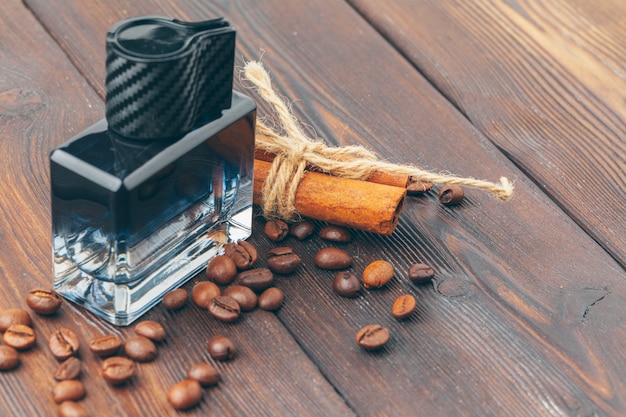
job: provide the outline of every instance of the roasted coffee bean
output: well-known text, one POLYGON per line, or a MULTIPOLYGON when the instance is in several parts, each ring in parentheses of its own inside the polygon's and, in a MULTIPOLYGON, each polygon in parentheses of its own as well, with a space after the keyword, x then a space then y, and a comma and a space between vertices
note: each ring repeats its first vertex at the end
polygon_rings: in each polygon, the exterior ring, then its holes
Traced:
POLYGON ((208 350, 210 355, 213 359, 222 361, 229 360, 234 358, 236 354, 236 349, 235 345, 231 339, 225 336, 219 335, 211 338, 208 343, 208 350))
POLYGON ((352 298, 357 296, 361 288, 360 282, 357 276, 351 272, 347 271, 341 271, 335 275, 332 286, 335 293, 344 297, 352 298))
POLYGON ((231 285, 224 290, 223 295, 231 297, 236 300, 240 307, 241 311, 250 311, 256 308, 257 304, 258 298, 256 294, 253 290, 246 286, 240 285, 231 285))
POLYGON ((410 294, 405 294, 398 297, 393 304, 392 309, 392 315, 397 319, 404 319, 408 317, 415 311, 416 307, 416 301, 414 296, 410 294))
POLYGON ((85 396, 86 392, 85 388, 82 382, 77 380, 66 380, 58 382, 54 385, 52 392, 53 400, 58 404, 59 404, 65 401, 76 401, 81 399, 85 396))
POLYGON ((20 361, 19 355, 18 351, 14 348, 9 346, 0 345, 0 371, 4 371, 11 370, 15 368, 19 365, 20 361))
POLYGON ((333 225, 328 225, 319 230, 319 234, 320 238, 330 241, 342 243, 350 242, 352 238, 351 234, 348 229, 339 226, 333 225))
POLYGON ((19 324, 13 324, 4 332, 3 336, 3 340, 6 345, 19 350, 24 350, 29 348, 33 346, 36 342, 36 336, 34 330, 30 327, 25 325, 19 324))
POLYGON ((290 274, 302 263, 300 256, 294 252, 292 248, 288 247, 278 247, 270 250, 267 255, 267 266, 272 272, 280 274, 290 274))
POLYGON ((90 415, 85 406, 81 403, 73 401, 64 401, 59 405, 58 410, 58 417, 89 417, 90 415))
POLYGON ((284 295, 283 291, 276 287, 272 287, 267 289, 261 293, 258 299, 258 305, 260 309, 268 311, 273 311, 277 310, 282 306, 284 299, 284 295))
POLYGON ((188 300, 188 291, 183 288, 179 288, 165 294, 162 300, 162 304, 166 309, 171 310, 176 310, 181 308, 185 306, 188 300))
POLYGON ((235 263, 239 270, 246 270, 252 268, 258 257, 258 252, 253 245, 246 241, 241 241, 237 242, 231 242, 225 245, 224 249, 225 255, 231 258, 235 263))
POLYGON ((240 307, 236 300, 229 296, 223 296, 216 297, 209 302, 208 310, 211 315, 221 321, 226 322, 232 322, 238 319, 240 314, 240 307))
POLYGON ((124 352, 129 358, 138 362, 149 362, 153 360, 157 357, 157 348, 152 340, 144 336, 137 335, 128 337, 124 343, 124 352))
POLYGON ((364 270, 362 274, 363 286, 367 289, 380 288, 389 282, 394 277, 394 268, 389 262, 382 260, 376 260, 369 264, 364 270))
POLYGON ((431 281, 434 276, 434 272, 432 268, 426 264, 422 263, 417 263, 410 266, 408 272, 408 277, 413 283, 418 284, 426 283, 431 281))
POLYGON ((237 274, 237 267, 234 261, 228 255, 220 255, 213 258, 208 264, 206 274, 208 279, 222 285, 230 284, 235 278, 237 274))
POLYGON ((51 290, 41 289, 33 289, 27 294, 26 301, 27 305, 35 312, 42 315, 50 315, 56 313, 62 304, 62 299, 57 293, 51 290))
POLYGON ((452 205, 459 204, 464 198, 464 192, 461 186, 457 185, 446 185, 440 189, 438 196, 441 203, 445 205, 452 205))
POLYGON ((314 224, 306 220, 305 220, 292 224, 289 228, 289 235, 293 236, 299 240, 303 240, 312 235, 315 230, 314 224))
POLYGON ((413 195, 417 195, 425 193, 431 190, 433 186, 433 183, 418 180, 410 176, 408 183, 406 187, 407 191, 407 194, 413 195))
POLYGON ((208 363, 196 363, 190 367, 187 373, 187 379, 195 380, 199 382, 202 387, 209 387, 215 385, 219 383, 221 379, 219 372, 215 367, 208 363))
POLYGON ((135 326, 134 331, 137 335, 143 336, 148 338, 154 341, 163 341, 166 337, 166 332, 163 326, 159 323, 155 321, 149 320, 145 320, 140 322, 135 326))
POLYGON ((192 299, 196 305, 203 308, 207 308, 211 300, 221 294, 221 290, 214 282, 208 281, 201 281, 194 285, 192 289, 192 299))
POLYGON ((88 345, 90 351, 96 355, 100 357, 105 357, 113 355, 118 353, 123 344, 122 339, 115 335, 105 335, 94 338, 90 341, 88 345))
POLYGON ((350 267, 352 263, 352 257, 348 253, 341 249, 332 247, 328 247, 320 250, 316 254, 314 260, 315 265, 323 269, 329 270, 344 269, 350 267))
POLYGON ((266 289, 272 286, 274 282, 274 276, 272 272, 267 268, 257 268, 246 271, 240 272, 237 277, 236 282, 239 285, 247 286, 257 293, 261 292, 266 289))
POLYGON ((20 324, 28 326, 31 326, 32 322, 30 314, 25 310, 17 308, 13 308, 7 309, 0 310, 0 332, 4 332, 9 327, 13 324, 20 324))
POLYGON ((198 381, 192 379, 188 379, 179 382, 172 386, 168 392, 167 399, 171 406, 178 410, 183 410, 191 408, 197 405, 202 400, 203 391, 198 381))
POLYGON ((278 219, 274 219, 266 222, 265 224, 264 231, 268 238, 273 241, 277 242, 283 240, 288 234, 289 230, 289 226, 285 221, 278 219))
POLYGON ((104 379, 109 383, 115 385, 121 384, 127 382, 134 375, 135 365, 131 359, 119 356, 115 356, 105 359, 102 363, 101 372, 104 379))
POLYGON ((64 327, 53 332, 50 337, 48 343, 49 348, 54 357, 62 361, 77 354, 80 346, 80 341, 77 335, 71 330, 64 327))
POLYGON ((357 332, 356 337, 357 344, 365 350, 374 350, 382 348, 388 341, 390 336, 388 329, 377 324, 372 324, 363 327, 357 332))
POLYGON ((59 381, 75 379, 80 375, 82 366, 80 360, 73 356, 70 357, 60 364, 53 375, 55 380, 59 381))

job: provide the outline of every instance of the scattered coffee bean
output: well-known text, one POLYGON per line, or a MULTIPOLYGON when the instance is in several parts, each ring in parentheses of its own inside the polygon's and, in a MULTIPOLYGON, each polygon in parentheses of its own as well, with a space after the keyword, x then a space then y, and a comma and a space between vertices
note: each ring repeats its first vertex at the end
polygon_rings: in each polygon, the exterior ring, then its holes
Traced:
POLYGON ((187 379, 179 382, 172 386, 168 392, 167 397, 168 402, 172 405, 172 407, 178 410, 183 410, 191 408, 197 405, 200 401, 202 399, 203 391, 198 381, 190 379, 187 379))
POLYGON ((50 350, 54 357, 62 361, 77 354, 80 346, 80 341, 77 335, 72 330, 65 328, 60 328, 52 333, 49 339, 48 344, 50 350))
POLYGON ((431 190, 433 186, 433 183, 417 180, 413 177, 409 177, 409 181, 406 187, 408 195, 417 195, 425 193, 431 190))
POLYGON ((102 363, 101 372, 104 379, 109 383, 115 385, 122 384, 128 381, 134 375, 135 365, 131 359, 119 356, 115 356, 105 359, 102 363))
POLYGON ((232 322, 238 319, 240 314, 240 307, 236 300, 229 296, 223 296, 216 297, 209 302, 208 310, 211 315, 217 319, 224 322, 232 322))
POLYGON ((201 386, 205 387, 209 387, 215 385, 219 383, 221 379, 219 372, 215 367, 208 363, 196 363, 190 367, 187 373, 187 379, 195 380, 199 382, 201 386))
POLYGON ((90 415, 85 406, 81 403, 73 401, 64 401, 59 405, 58 410, 58 417, 89 417, 90 415))
POLYGON ((239 285, 247 286, 257 293, 262 291, 272 286, 274 282, 274 276, 272 272, 267 268, 257 268, 245 271, 239 273, 235 282, 239 285))
POLYGON ((289 235, 293 236, 299 240, 303 240, 312 235, 315 230, 314 224, 306 220, 305 220, 292 224, 289 228, 289 235))
POLYGON ((3 336, 3 340, 6 345, 19 350, 24 350, 29 348, 33 346, 36 342, 36 336, 34 330, 30 327, 25 325, 19 324, 13 324, 4 332, 3 336))
POLYGON ((376 260, 369 264, 364 270, 362 274, 363 286, 367 289, 380 288, 389 282, 394 277, 394 269, 391 263, 383 260, 376 260))
POLYGON ((208 343, 208 350, 210 355, 213 359, 222 361, 229 360, 234 358, 236 354, 236 348, 232 340, 228 337, 219 335, 211 338, 208 343))
POLYGON ((81 362, 77 357, 71 356, 59 365, 55 372, 53 376, 55 380, 59 381, 75 379, 80 375, 82 366, 81 362))
POLYGON ((145 320, 140 322, 135 326, 134 331, 137 335, 143 336, 148 338, 154 341, 163 341, 166 337, 166 332, 163 326, 159 323, 155 321, 149 320, 145 320))
POLYGON ((339 295, 345 297, 352 298, 357 296, 361 288, 360 282, 357 276, 351 272, 347 271, 340 271, 335 275, 332 286, 334 291, 339 295))
POLYGON ((352 257, 348 253, 341 249, 332 247, 328 247, 320 250, 316 254, 314 260, 315 265, 323 269, 329 270, 344 269, 352 265, 352 257))
POLYGON ((196 305, 202 308, 207 308, 211 300, 221 294, 221 290, 214 282, 208 281, 201 281, 194 285, 192 289, 192 299, 196 305))
POLYGON ((294 252, 292 248, 288 247, 277 247, 270 250, 267 255, 267 266, 272 272, 280 274, 290 274, 302 263, 300 256, 294 252))
POLYGON ((123 344, 122 339, 115 335, 105 335, 94 338, 90 341, 88 345, 90 351, 96 355, 100 357, 105 357, 113 355, 118 353, 123 344))
POLYGON ((432 268, 426 264, 422 263, 417 263, 410 266, 408 272, 408 276, 409 280, 416 284, 420 284, 430 282, 434 276, 434 272, 432 268))
POLYGON ((176 310, 181 308, 185 306, 188 300, 188 293, 186 289, 182 288, 178 288, 165 294, 162 300, 162 304, 166 309, 171 310, 176 310))
POLYGON ((256 294, 253 290, 246 286, 240 285, 231 285, 224 290, 223 295, 231 297, 236 300, 240 307, 241 311, 250 311, 256 308, 257 304, 258 298, 256 294))
POLYGON ((365 350, 375 350, 383 347, 388 342, 390 334, 388 329, 377 324, 372 324, 363 327, 357 332, 356 337, 357 344, 365 350))
POLYGON ((51 290, 41 289, 33 289, 27 294, 26 301, 27 305, 35 312, 42 315, 50 315, 56 313, 62 304, 62 299, 57 293, 51 290))
POLYGON ((267 289, 261 293, 258 299, 258 305, 260 309, 268 311, 273 311, 277 310, 282 306, 284 299, 284 295, 283 291, 276 287, 272 287, 267 289))
POLYGON ((265 233, 269 239, 276 242, 284 239, 287 235, 289 231, 289 226, 285 221, 278 219, 270 220, 266 222, 264 229, 265 233))
POLYGON ((129 358, 138 362, 149 362, 153 360, 157 357, 157 349, 152 340, 144 336, 137 335, 128 337, 124 343, 124 352, 129 358))
POLYGON ((0 371, 4 371, 11 370, 15 368, 19 365, 20 361, 19 355, 18 351, 14 348, 9 346, 0 345, 0 371))
POLYGON ((25 310, 17 308, 6 309, 0 310, 0 332, 4 332, 9 327, 13 324, 20 324, 28 326, 31 326, 32 322, 30 314, 25 310))
POLYGON ((445 205, 452 205, 459 204, 464 198, 464 192, 461 186, 457 185, 446 185, 440 189, 438 196, 441 203, 445 205))
POLYGON ((230 284, 235 278, 237 274, 237 267, 234 261, 228 255, 218 255, 212 259, 208 264, 206 274, 208 279, 217 283, 217 284, 224 285, 230 284))
POLYGON ((59 404, 65 401, 76 401, 81 399, 85 396, 86 392, 85 388, 82 382, 77 380, 64 380, 55 384, 52 391, 53 400, 58 404, 59 404))
POLYGON ((398 297, 393 304, 392 309, 392 315, 397 319, 404 319, 408 317, 415 311, 416 305, 416 301, 414 296, 410 294, 405 294, 398 297))
POLYGON ((237 242, 231 242, 225 245, 224 249, 225 255, 230 257, 235 263, 239 270, 246 270, 252 268, 258 257, 258 252, 253 245, 246 241, 241 241, 237 242))
POLYGON ((319 235, 322 239, 335 242, 344 243, 350 242, 352 238, 351 234, 348 229, 339 226, 333 225, 328 225, 319 230, 319 235))

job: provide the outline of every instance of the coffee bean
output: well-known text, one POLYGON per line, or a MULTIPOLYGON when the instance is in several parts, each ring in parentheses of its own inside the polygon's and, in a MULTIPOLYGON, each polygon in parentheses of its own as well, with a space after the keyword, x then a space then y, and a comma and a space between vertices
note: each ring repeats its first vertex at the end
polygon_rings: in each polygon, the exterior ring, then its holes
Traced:
POLYGON ((211 315, 221 321, 226 322, 232 322, 238 319, 240 314, 240 307, 236 300, 229 296, 223 296, 216 297, 209 302, 208 310, 211 315))
POLYGON ((64 327, 53 332, 50 337, 48 343, 49 348, 54 357, 61 361, 77 354, 80 346, 80 342, 78 336, 71 330, 64 327))
POLYGON ((392 309, 392 315, 397 319, 404 319, 408 317, 415 311, 416 305, 416 301, 413 295, 409 294, 405 294, 398 297, 393 304, 392 309))
POLYGON ((240 285, 231 285, 224 290, 223 295, 231 297, 236 300, 240 307, 241 311, 250 311, 256 308, 257 304, 258 298, 256 294, 253 290, 246 286, 240 285))
POLYGON ((0 332, 4 332, 9 327, 13 324, 20 324, 28 326, 31 326, 32 322, 30 314, 25 310, 17 308, 6 309, 0 310, 0 332))
POLYGON ((94 338, 90 341, 88 345, 90 351, 96 355, 100 357, 105 357, 113 355, 118 353, 123 344, 122 339, 115 335, 105 335, 94 338))
POLYGON ((106 359, 102 362, 101 372, 104 379, 109 383, 115 385, 122 384, 128 381, 134 375, 135 365, 133 361, 127 358, 119 356, 114 356, 106 359))
POLYGON ((246 241, 241 241, 237 242, 231 242, 225 245, 224 249, 225 255, 231 258, 235 263, 238 269, 243 270, 251 269, 258 258, 258 252, 253 245, 246 241))
POLYGON ((11 370, 15 368, 19 365, 20 361, 19 355, 18 351, 14 348, 9 346, 0 345, 0 371, 4 371, 11 370))
POLYGON ((167 397, 168 402, 172 405, 172 407, 178 410, 183 410, 191 408, 197 405, 202 400, 203 391, 198 381, 189 379, 178 382, 172 386, 168 392, 167 397))
POLYGON ((277 310, 283 305, 284 295, 283 291, 275 287, 271 287, 262 292, 258 299, 258 305, 260 309, 268 311, 273 311, 277 310))
POLYGON ((221 290, 214 282, 208 281, 201 281, 194 285, 192 289, 192 299, 196 305, 203 308, 207 308, 211 300, 221 294, 221 290))
POLYGON ((344 297, 352 298, 357 296, 361 288, 360 281, 356 275, 348 271, 341 271, 335 275, 332 286, 335 293, 344 297))
POLYGON ((406 187, 407 191, 407 194, 413 195, 417 195, 425 193, 431 190, 433 186, 433 183, 418 180, 413 177, 409 177, 408 183, 406 187))
POLYGON ((225 336, 219 335, 211 338, 208 343, 208 350, 210 355, 213 359, 222 361, 227 360, 233 359, 236 354, 236 348, 232 340, 225 336))
POLYGON ((58 404, 59 404, 65 401, 76 401, 81 399, 85 396, 86 392, 85 388, 82 382, 77 380, 66 380, 58 382, 54 385, 52 392, 53 400, 58 404))
POLYGON ((441 188, 438 195, 440 202, 445 205, 452 205, 459 204, 464 198, 464 192, 461 186, 457 185, 448 185, 441 188))
POLYGON ((62 299, 57 293, 51 290, 41 289, 33 289, 27 294, 26 301, 27 305, 35 312, 42 315, 50 315, 56 313, 62 304, 62 299))
POLYGON ((234 261, 228 255, 220 255, 213 258, 208 264, 206 274, 208 279, 222 285, 230 284, 234 279, 237 274, 237 267, 234 261))
POLYGON ((201 386, 206 387, 212 386, 218 384, 221 379, 219 372, 215 367, 208 363, 196 363, 190 367, 187 373, 187 379, 195 380, 199 382, 201 386))
POLYGON ((82 403, 71 401, 63 401, 59 406, 57 411, 59 417, 89 417, 90 415, 86 408, 82 403))
POLYGON ((55 372, 53 376, 55 380, 60 381, 65 380, 76 379, 81 372, 81 362, 77 357, 72 356, 67 359, 59 365, 55 372))
POLYGON ((137 335, 128 337, 124 343, 124 352, 129 358, 138 362, 149 362, 153 360, 157 357, 157 349, 152 340, 144 336, 137 335))
POLYGON ((274 281, 274 277, 272 272, 267 268, 257 268, 246 271, 240 272, 237 277, 236 282, 239 285, 247 286, 257 293, 262 291, 268 288, 273 285, 274 281))
POLYGON ((287 274, 292 273, 301 263, 301 257, 295 253, 291 247, 278 247, 270 250, 267 255, 267 266, 272 272, 280 274, 287 274))
POLYGON ((432 268, 426 264, 422 263, 417 263, 409 266, 408 276, 409 280, 416 284, 420 284, 430 282, 434 276, 434 272, 432 268))
POLYGON ((265 233, 269 239, 276 242, 284 239, 287 235, 289 231, 289 226, 285 221, 278 219, 274 219, 266 222, 264 229, 265 233))
POLYGON ((394 268, 389 262, 382 260, 376 260, 369 264, 364 270, 362 274, 363 286, 367 289, 380 288, 389 282, 394 277, 394 268))
POLYGON ((352 257, 346 252, 338 248, 329 247, 319 250, 316 254, 314 260, 315 265, 323 269, 329 270, 344 269, 352 265, 352 257))
POLYGON ((155 321, 149 320, 145 320, 140 322, 135 326, 134 331, 137 335, 140 335, 148 338, 154 341, 163 341, 166 337, 166 333, 164 327, 159 323, 155 321))
POLYGON ((297 239, 301 241, 312 235, 315 230, 314 224, 306 220, 305 220, 292 224, 289 228, 289 235, 293 236, 297 239))
POLYGON ((374 350, 382 348, 388 341, 390 336, 388 329, 377 324, 372 324, 363 327, 357 332, 356 337, 357 344, 365 350, 374 350))
POLYGON ((13 324, 4 332, 3 336, 3 340, 6 345, 19 350, 24 350, 29 348, 33 346, 36 342, 36 336, 34 330, 30 327, 25 325, 19 324, 13 324))
POLYGON ((188 298, 188 293, 186 289, 182 288, 178 288, 165 294, 162 300, 162 304, 166 309, 171 310, 176 310, 181 308, 187 304, 188 298))
POLYGON ((328 225, 319 230, 319 234, 320 238, 330 241, 342 243, 350 242, 352 238, 351 234, 348 229, 339 226, 333 225, 328 225))

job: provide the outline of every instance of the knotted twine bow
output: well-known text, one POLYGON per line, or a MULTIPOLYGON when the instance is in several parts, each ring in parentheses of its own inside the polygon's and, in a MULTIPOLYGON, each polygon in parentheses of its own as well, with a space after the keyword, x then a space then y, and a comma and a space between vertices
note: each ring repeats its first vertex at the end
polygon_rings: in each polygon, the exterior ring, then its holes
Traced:
POLYGON ((336 147, 332 147, 319 140, 313 140, 307 136, 288 106, 273 89, 270 76, 261 63, 254 61, 246 63, 243 69, 243 78, 255 87, 259 96, 272 106, 284 135, 278 133, 266 125, 261 120, 257 120, 256 148, 276 155, 262 190, 263 200, 263 213, 266 218, 280 218, 288 221, 296 218, 295 197, 298 184, 305 174, 305 168, 309 165, 314 166, 322 172, 339 177, 366 181, 375 171, 407 175, 416 180, 438 184, 455 184, 485 190, 504 201, 512 196, 513 186, 506 177, 501 177, 499 184, 486 181, 443 174, 436 174, 412 165, 394 164, 378 160, 375 154, 359 145, 336 147))

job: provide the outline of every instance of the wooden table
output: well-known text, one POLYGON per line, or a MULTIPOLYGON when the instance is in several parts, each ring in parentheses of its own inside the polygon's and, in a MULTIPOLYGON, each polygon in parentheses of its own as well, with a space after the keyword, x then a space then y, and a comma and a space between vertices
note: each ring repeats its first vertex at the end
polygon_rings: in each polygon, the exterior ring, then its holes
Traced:
MULTIPOLYGON (((286 294, 285 305, 276 313, 254 311, 231 325, 219 323, 193 304, 176 313, 157 306, 144 317, 162 322, 169 332, 156 361, 140 365, 136 377, 128 385, 113 389, 99 377, 99 362, 83 346, 92 337, 110 331, 125 338, 133 328, 116 328, 67 302, 54 318, 33 317, 39 344, 21 355, 22 363, 16 370, 0 373, 0 416, 56 415, 51 392, 56 361, 48 351, 46 340, 57 327, 68 327, 80 333, 86 397, 82 402, 96 416, 177 415, 165 400, 167 389, 182 378, 190 363, 207 360, 206 340, 217 332, 230 336, 240 347, 236 360, 216 363, 224 379, 218 387, 207 389, 200 406, 182 415, 407 416, 617 416, 626 415, 626 207, 626 3, 619 0, 548 0, 512 1, 395 0, 303 1, 97 0, 3 0, 0 16, 0 243, 0 308, 25 307, 24 296, 30 288, 51 285, 51 261, 48 154, 54 147, 103 117, 104 37, 112 23, 127 17, 151 13, 196 21, 225 15, 238 30, 237 64, 262 57, 280 92, 291 100, 297 116, 331 144, 364 144, 387 160, 492 180, 504 175, 516 181, 514 199, 504 204, 481 192, 468 189, 465 203, 451 209, 439 204, 435 192, 407 200, 397 230, 389 238, 357 232, 344 249, 354 255, 356 273, 374 259, 387 259, 396 267, 396 277, 386 289, 366 291, 357 299, 341 299, 330 287, 333 274, 314 267, 313 255, 327 244, 316 237, 304 242, 286 241, 304 258, 299 272, 276 283, 286 294), (373 321, 389 327, 393 336, 384 351, 369 354, 354 344, 355 330, 373 321), (409 292, 419 299, 414 317, 400 323, 390 315, 390 305, 398 295, 409 292), (409 264, 427 262, 437 271, 432 285, 415 286, 405 278, 409 264)), ((275 245, 262 234, 263 219, 257 217, 251 242, 263 253, 275 245)))

